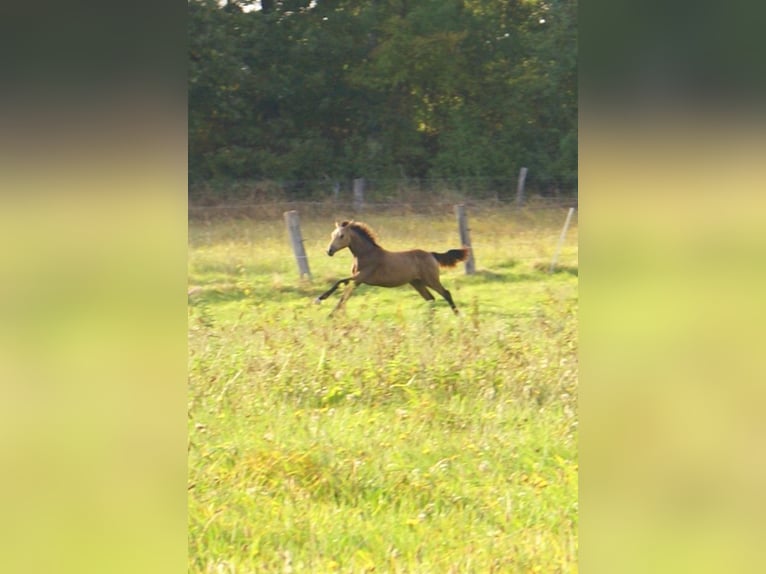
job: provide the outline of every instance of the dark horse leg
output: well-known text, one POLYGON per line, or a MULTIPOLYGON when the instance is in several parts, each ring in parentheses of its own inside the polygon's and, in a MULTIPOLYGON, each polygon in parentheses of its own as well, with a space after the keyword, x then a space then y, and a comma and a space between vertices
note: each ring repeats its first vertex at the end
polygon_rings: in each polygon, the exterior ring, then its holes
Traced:
POLYGON ((451 293, 447 289, 443 287, 439 281, 434 284, 430 284, 429 286, 440 294, 449 304, 455 314, 460 314, 452 298, 451 293))
POLYGON ((339 280, 328 290, 319 296, 315 299, 315 303, 319 303, 328 297, 338 289, 340 285, 347 284, 353 279, 353 277, 349 277, 344 279, 339 280))
POLYGON ((432 301, 436 299, 433 296, 428 290, 422 280, 416 279, 412 281, 411 280, 410 285, 414 287, 423 298, 428 301, 432 301))
POLYGON ((315 299, 315 303, 319 303, 328 297, 337 290, 340 286, 345 284, 347 285, 340 299, 335 307, 330 314, 331 316, 337 311, 342 308, 347 300, 351 295, 355 286, 356 286, 355 277, 349 277, 337 281, 331 288, 315 299))

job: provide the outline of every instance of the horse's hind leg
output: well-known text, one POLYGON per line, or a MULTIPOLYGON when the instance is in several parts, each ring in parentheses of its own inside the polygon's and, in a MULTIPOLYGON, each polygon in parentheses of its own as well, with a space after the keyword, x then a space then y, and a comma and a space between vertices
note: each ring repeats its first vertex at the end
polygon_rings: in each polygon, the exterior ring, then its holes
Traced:
POLYGON ((410 283, 421 295, 425 300, 430 301, 434 301, 435 299, 425 286, 422 280, 416 279, 410 282, 410 283))
POLYGON ((438 280, 428 285, 443 297, 449 304, 455 314, 459 314, 458 310, 452 298, 451 294, 438 280))

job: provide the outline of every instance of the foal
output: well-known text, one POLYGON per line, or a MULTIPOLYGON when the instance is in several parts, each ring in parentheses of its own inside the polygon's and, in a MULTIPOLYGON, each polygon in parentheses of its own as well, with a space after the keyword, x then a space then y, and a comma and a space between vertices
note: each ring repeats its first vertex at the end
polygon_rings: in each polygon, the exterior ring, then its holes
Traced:
POLYGON ((314 302, 319 303, 331 295, 340 285, 352 283, 345 290, 333 313, 343 306, 351 294, 355 285, 364 284, 386 287, 395 287, 409 283, 426 300, 433 301, 434 297, 428 289, 433 289, 445 299, 457 315, 458 311, 449 291, 442 286, 439 277, 439 266, 451 267, 468 258, 468 248, 452 249, 444 253, 427 252, 419 249, 397 252, 387 251, 379 245, 373 231, 364 223, 352 221, 342 221, 333 231, 327 252, 329 256, 348 246, 354 257, 351 276, 338 281, 327 291, 318 297, 314 302))

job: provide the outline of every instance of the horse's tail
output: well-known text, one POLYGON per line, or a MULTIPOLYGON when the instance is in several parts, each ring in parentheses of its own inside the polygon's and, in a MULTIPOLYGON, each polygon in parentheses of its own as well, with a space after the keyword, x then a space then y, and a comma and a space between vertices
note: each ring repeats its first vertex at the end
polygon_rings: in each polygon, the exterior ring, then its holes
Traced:
POLYGON ((441 267, 452 267, 468 258, 469 254, 469 248, 465 247, 458 249, 452 249, 444 253, 439 253, 433 252, 431 253, 437 261, 441 267))

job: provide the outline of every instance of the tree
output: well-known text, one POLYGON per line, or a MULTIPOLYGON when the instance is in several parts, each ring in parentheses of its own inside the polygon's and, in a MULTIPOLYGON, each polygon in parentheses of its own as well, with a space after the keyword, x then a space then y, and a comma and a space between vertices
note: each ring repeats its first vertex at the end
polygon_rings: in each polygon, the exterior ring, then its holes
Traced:
POLYGON ((524 164, 542 185, 552 181, 575 182, 577 165, 576 0, 475 0, 276 0, 260 3, 261 10, 243 10, 248 3, 228 1, 223 7, 213 0, 190 0, 189 143, 190 180, 220 178, 314 179, 321 175, 333 178, 396 176, 474 176, 513 177, 524 164))

